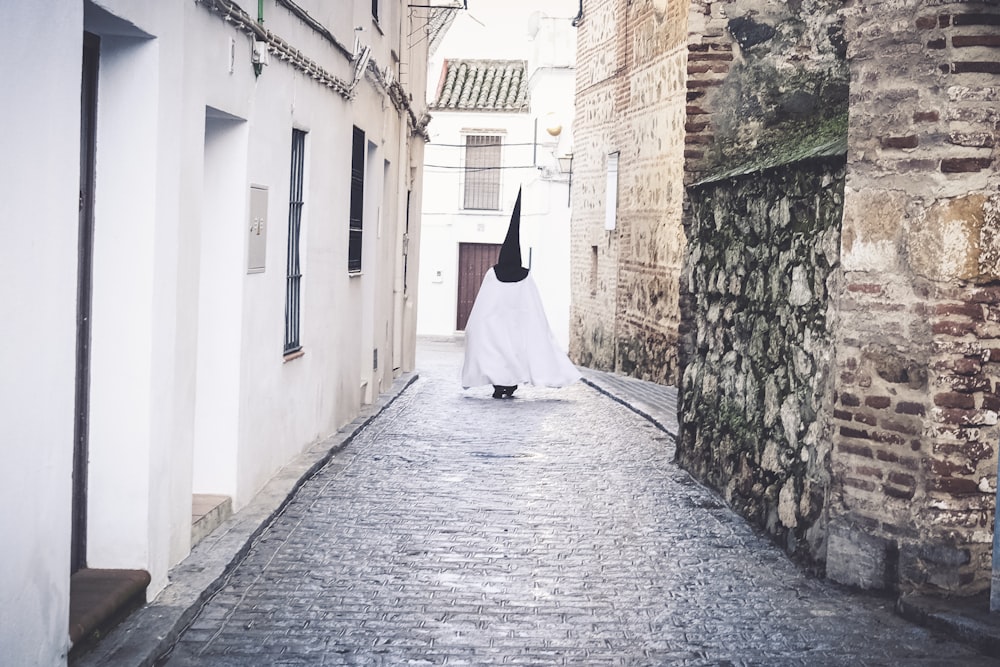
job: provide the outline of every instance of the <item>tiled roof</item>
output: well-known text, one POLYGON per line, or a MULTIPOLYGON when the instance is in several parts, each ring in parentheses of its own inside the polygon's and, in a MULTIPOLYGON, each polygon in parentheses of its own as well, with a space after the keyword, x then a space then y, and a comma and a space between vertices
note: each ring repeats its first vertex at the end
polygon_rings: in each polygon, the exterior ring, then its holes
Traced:
POLYGON ((480 60, 452 59, 445 61, 437 97, 432 108, 442 110, 528 111, 528 82, 525 74, 526 62, 521 60, 480 60))

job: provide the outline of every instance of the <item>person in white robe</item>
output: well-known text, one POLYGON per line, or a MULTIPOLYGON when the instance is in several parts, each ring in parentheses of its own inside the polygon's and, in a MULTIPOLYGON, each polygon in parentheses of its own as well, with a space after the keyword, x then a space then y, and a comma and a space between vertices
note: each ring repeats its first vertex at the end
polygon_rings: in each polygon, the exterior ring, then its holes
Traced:
POLYGON ((528 270, 522 266, 519 239, 521 195, 519 191, 506 237, 496 264, 486 273, 467 322, 465 333, 465 356, 462 374, 462 386, 466 388, 492 384, 494 388, 493 398, 511 398, 518 385, 525 384, 548 387, 562 387, 577 381, 581 375, 557 342, 549 326, 537 287, 528 270))

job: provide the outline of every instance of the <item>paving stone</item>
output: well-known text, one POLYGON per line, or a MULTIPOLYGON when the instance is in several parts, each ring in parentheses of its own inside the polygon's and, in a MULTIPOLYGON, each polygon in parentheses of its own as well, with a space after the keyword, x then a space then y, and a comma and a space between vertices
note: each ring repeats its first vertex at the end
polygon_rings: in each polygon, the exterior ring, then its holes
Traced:
POLYGON ((891 600, 856 593, 807 576, 780 551, 674 464, 672 440, 644 418, 583 382, 561 390, 521 387, 513 400, 493 400, 488 388, 462 391, 458 379, 462 348, 449 342, 422 342, 418 359, 420 378, 298 491, 179 639, 166 664, 170 667, 249 665, 868 665, 996 664, 973 649, 906 622, 893 614, 891 600))

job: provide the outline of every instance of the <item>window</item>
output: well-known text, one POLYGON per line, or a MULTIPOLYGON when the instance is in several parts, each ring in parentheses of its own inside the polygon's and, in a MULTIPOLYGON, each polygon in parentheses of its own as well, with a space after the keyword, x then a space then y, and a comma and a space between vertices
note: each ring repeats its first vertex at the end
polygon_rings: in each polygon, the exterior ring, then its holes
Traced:
POLYGON ((365 151, 365 132, 357 127, 353 127, 353 138, 350 200, 348 266, 349 272, 360 272, 362 268, 362 242, 363 220, 364 187, 365 151))
POLYGON ((619 152, 608 154, 607 169, 606 194, 605 229, 609 231, 616 229, 617 210, 618 178, 619 152))
POLYGON ((472 135, 466 137, 465 156, 464 209, 500 210, 500 174, 502 145, 500 136, 472 135))
POLYGON ((292 130, 289 203, 286 294, 284 354, 297 352, 301 347, 300 336, 301 288, 300 240, 304 190, 304 169, 305 131, 292 130))

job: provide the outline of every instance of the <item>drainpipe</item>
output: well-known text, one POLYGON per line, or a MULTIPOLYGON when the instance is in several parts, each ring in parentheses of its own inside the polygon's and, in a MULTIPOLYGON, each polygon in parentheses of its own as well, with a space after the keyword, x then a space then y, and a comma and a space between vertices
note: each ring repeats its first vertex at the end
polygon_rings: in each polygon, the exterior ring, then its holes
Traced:
MULTIPOLYGON (((263 25, 264 21, 264 0, 258 0, 258 24, 263 25)), ((581 0, 581 5, 583 1, 581 0)))
POLYGON ((583 0, 579 0, 579 9, 578 13, 572 20, 571 25, 574 27, 578 27, 583 17, 583 0))

